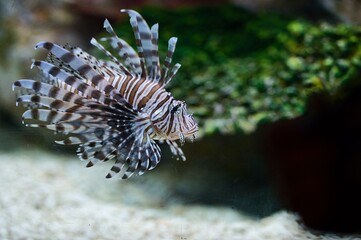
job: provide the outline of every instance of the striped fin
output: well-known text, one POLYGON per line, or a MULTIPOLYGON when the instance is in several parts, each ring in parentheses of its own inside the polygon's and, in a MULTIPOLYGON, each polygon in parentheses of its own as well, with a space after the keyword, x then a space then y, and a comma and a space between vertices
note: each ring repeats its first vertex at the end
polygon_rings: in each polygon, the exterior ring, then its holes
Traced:
POLYGON ((186 158, 182 150, 175 141, 167 140, 166 141, 166 142, 169 146, 172 154, 175 156, 176 156, 177 160, 181 159, 183 161, 187 160, 186 159, 186 158))
MULTIPOLYGON (((85 122, 85 126, 85 127, 83 131, 64 140, 60 141, 55 141, 59 144, 68 145, 82 144, 86 144, 92 142, 106 142, 116 134, 116 130, 115 132, 114 129, 110 129, 104 122, 101 122, 96 125, 98 126, 91 127, 87 127, 85 122)), ((80 123, 79 122, 70 122, 70 124, 74 124, 75 126, 80 123)), ((83 121, 81 124, 83 125, 84 123, 83 121)))
POLYGON ((42 106, 50 108, 54 110, 68 112, 72 113, 75 112, 79 112, 83 110, 86 110, 94 112, 100 113, 103 111, 95 109, 96 110, 94 110, 90 108, 75 104, 67 102, 61 100, 43 96, 35 95, 21 95, 16 101, 16 102, 29 103, 36 103, 40 106, 42 106))
POLYGON ((87 83, 71 74, 65 71, 64 69, 54 65, 51 63, 43 61, 38 61, 34 60, 31 66, 32 69, 35 66, 39 68, 39 69, 44 73, 42 74, 53 80, 48 82, 48 83, 59 87, 72 92, 77 93, 80 95, 79 92, 83 93, 82 96, 92 96, 88 93, 91 91, 96 89, 90 87, 87 83), (68 85, 69 87, 66 86, 68 85))
MULTIPOLYGON (((34 80, 26 79, 22 79, 17 81, 13 85, 13 91, 15 87, 21 87, 27 89, 33 90, 41 95, 47 96, 56 99, 78 104, 79 105, 85 105, 93 108, 97 108, 103 110, 111 111, 111 112, 123 115, 132 115, 136 114, 136 110, 133 110, 131 105, 124 100, 124 99, 120 97, 115 101, 109 98, 105 98, 103 102, 108 105, 102 105, 98 103, 93 100, 82 97, 77 94, 55 86, 48 84, 39 82, 34 80)), ((99 100, 103 99, 103 98, 99 98, 103 95, 98 91, 93 91, 92 98, 99 100)))
POLYGON ((104 22, 104 28, 113 36, 109 38, 103 38, 100 40, 105 41, 109 41, 110 44, 113 48, 123 60, 126 67, 130 68, 131 72, 135 74, 140 76, 142 74, 142 70, 140 60, 137 53, 127 42, 122 39, 120 39, 114 31, 107 18, 104 22))
MULTIPOLYGON (((15 94, 16 94, 16 98, 17 100, 20 96, 25 95, 31 95, 35 94, 35 91, 32 89, 19 88, 19 90, 18 88, 15 94)), ((36 103, 22 103, 22 106, 28 109, 33 109, 38 107, 40 106, 36 103)), ((16 102, 16 106, 18 106, 18 102, 16 102)), ((13 91, 15 90, 13 85, 13 91)))
MULTIPOLYGON (((74 103, 80 105, 86 105, 90 106, 99 105, 98 103, 93 100, 82 97, 77 94, 74 93, 58 87, 48 84, 29 79, 21 79, 13 83, 13 91, 15 87, 20 87, 25 89, 32 90, 38 95, 45 96, 55 99, 65 101, 70 103, 74 103)), ((122 107, 124 106, 117 104, 116 103, 112 105, 115 105, 119 110, 123 111, 122 107)), ((112 103, 110 102, 114 100, 110 100, 104 99, 108 101, 106 102, 112 103)), ((126 108, 128 107, 123 107, 126 108)))
POLYGON ((138 54, 141 60, 141 65, 143 60, 144 61, 146 73, 142 76, 148 76, 150 79, 158 81, 160 79, 156 77, 160 75, 159 69, 158 44, 158 24, 152 26, 152 29, 150 29, 147 23, 140 14, 133 10, 123 9, 122 8, 121 12, 127 12, 130 18, 130 22, 132 26, 138 49, 138 54))
POLYGON ((158 44, 158 37, 159 39, 158 29, 159 25, 158 24, 154 24, 151 28, 152 40, 152 66, 151 68, 153 73, 154 79, 156 79, 158 82, 161 76, 159 59, 158 44))
POLYGON ((69 102, 75 102, 78 104, 83 104, 88 101, 91 101, 72 92, 70 92, 66 90, 46 83, 44 83, 29 79, 21 79, 19 80, 14 82, 13 87, 13 91, 15 87, 20 87, 25 89, 32 90, 37 94, 50 97, 56 99, 58 99, 69 102))
MULTIPOLYGON (((60 133, 67 134, 72 133, 77 134, 89 132, 91 128, 84 125, 83 123, 82 125, 71 123, 64 123, 60 122, 62 123, 48 124, 27 124, 28 127, 34 127, 45 128, 57 132, 55 133, 60 133)), ((102 125, 98 124, 97 124, 98 127, 102 125)))
POLYGON ((94 134, 88 133, 90 134, 82 134, 71 136, 64 140, 56 141, 54 141, 58 144, 65 145, 76 145, 85 143, 95 141, 99 141, 96 135, 94 134))
POLYGON ((23 95, 16 99, 17 103, 35 103, 41 106, 49 108, 49 109, 62 112, 73 113, 95 117, 110 118, 114 117, 115 118, 130 120, 132 119, 129 115, 121 116, 118 115, 123 113, 112 109, 108 109, 96 103, 92 104, 80 105, 63 101, 61 100, 43 96, 35 95, 23 95))
POLYGON ((24 112, 22 116, 23 121, 29 119, 42 121, 52 123, 56 123, 66 121, 95 121, 99 120, 99 118, 91 116, 86 116, 75 113, 59 112, 59 111, 44 109, 32 109, 24 112))
MULTIPOLYGON (((129 161, 129 166, 124 171, 121 179, 126 179, 133 175, 141 175, 147 170, 155 167, 158 163, 160 159, 160 149, 156 144, 144 131, 147 126, 143 116, 138 116, 138 120, 134 121, 126 117, 122 121, 119 115, 113 117, 114 120, 110 120, 106 121, 101 117, 94 116, 90 114, 80 114, 80 109, 73 113, 57 111, 61 110, 67 111, 72 105, 72 103, 59 102, 59 100, 43 96, 26 95, 21 97, 19 101, 29 102, 32 101, 40 103, 44 106, 48 107, 52 106, 57 110, 36 109, 26 111, 23 115, 24 120, 32 119, 50 123, 49 125, 31 123, 27 126, 34 127, 44 127, 59 132, 77 134, 62 141, 56 141, 60 144, 86 144, 90 142, 101 141, 103 145, 93 149, 83 148, 78 152, 81 159, 88 161, 87 167, 93 166, 99 161, 105 161, 113 157, 124 158, 123 162, 129 161)), ((107 177, 110 177, 117 173, 117 168, 113 167, 107 177)), ((76 110, 70 108, 70 111, 76 110)), ((85 107, 80 105, 79 108, 85 107)))
MULTIPOLYGON (((137 115, 137 111, 132 109, 132 107, 128 103, 115 101, 106 97, 104 103, 107 103, 107 105, 101 104, 90 99, 87 99, 76 94, 63 89, 58 87, 53 86, 49 84, 39 82, 32 80, 26 79, 22 79, 17 81, 13 85, 13 89, 16 87, 21 87, 27 89, 33 90, 41 95, 49 97, 55 99, 77 104, 78 105, 86 106, 92 109, 91 113, 94 113, 93 109, 98 109, 103 111, 101 112, 107 112, 110 114, 116 115, 118 119, 130 119, 137 115)), ((87 114, 90 114, 89 110, 87 114)))
MULTIPOLYGON (((60 88, 44 83, 39 82, 32 80, 26 79, 22 79, 17 81, 13 85, 13 87, 17 86, 22 87, 26 89, 34 89, 36 93, 40 93, 41 96, 46 96, 52 99, 57 100, 54 104, 55 106, 60 100, 65 101, 71 103, 75 103, 74 107, 77 108, 76 105, 86 106, 92 110, 83 109, 78 111, 78 113, 84 113, 97 115, 93 113, 100 113, 98 110, 102 112, 101 116, 105 116, 109 117, 114 115, 118 121, 127 121, 131 120, 136 116, 137 112, 129 107, 115 101, 109 99, 109 106, 93 101, 93 100, 80 97, 78 95, 60 88)), ((33 102, 37 101, 36 97, 28 101, 34 100, 33 102)))
POLYGON ((48 50, 60 59, 65 63, 78 72, 85 78, 90 80, 91 84, 99 91, 92 91, 92 98, 96 99, 100 101, 103 93, 111 98, 116 100, 124 106, 127 106, 130 110, 132 107, 119 93, 103 76, 99 72, 95 71, 93 67, 87 63, 82 59, 76 56, 71 52, 59 46, 59 45, 48 42, 41 42, 36 45, 36 48, 42 47, 48 50))
MULTIPOLYGON (((136 42, 139 60, 140 60, 140 66, 142 70, 142 72, 141 76, 144 77, 148 76, 146 63, 144 53, 144 49, 138 24, 138 20, 136 15, 131 15, 131 11, 129 14, 129 11, 125 10, 120 10, 128 13, 130 17, 130 23, 132 27, 134 35, 136 42)), ((148 45, 149 45, 152 43, 150 42, 148 45)))
POLYGON ((99 90, 107 94, 111 94, 114 89, 114 87, 107 82, 102 75, 95 71, 93 67, 87 63, 82 59, 78 57, 71 52, 59 46, 59 45, 48 42, 41 42, 36 45, 35 49, 36 48, 44 48, 48 50, 62 61, 67 64, 73 69, 80 73, 80 75, 87 79, 89 79, 94 86, 99 90))
POLYGON ((163 86, 170 82, 173 77, 176 73, 180 66, 180 64, 176 64, 169 76, 168 74, 177 42, 177 38, 175 37, 170 38, 168 44, 168 51, 161 72, 160 68, 158 46, 158 29, 159 25, 155 24, 150 28, 146 22, 140 14, 133 10, 122 9, 121 12, 125 12, 129 15, 131 24, 136 42, 138 53, 123 40, 118 37, 111 26, 108 20, 104 20, 104 28, 113 36, 109 38, 103 38, 100 40, 107 40, 123 59, 125 66, 129 67, 130 71, 142 76, 143 77, 147 77, 151 80, 158 82, 163 86))
POLYGON ((150 147, 147 145, 149 145, 150 140, 149 136, 148 136, 141 133, 134 136, 134 141, 132 138, 132 143, 129 151, 126 158, 127 159, 131 160, 130 165, 126 170, 123 176, 122 175, 122 179, 126 179, 133 175, 134 174, 143 173, 148 169, 150 158, 151 157, 145 153, 148 153, 144 150, 150 147), (146 166, 146 168, 142 167, 146 166))
POLYGON ((110 170, 106 177, 110 178, 122 171, 121 175, 121 179, 126 179, 134 175, 142 175, 145 171, 153 169, 159 162, 161 154, 159 146, 147 135, 145 140, 141 141, 138 139, 145 137, 137 134, 132 134, 122 141, 124 148, 120 149, 118 147, 118 155, 117 160, 113 166, 110 170), (128 165, 126 169, 122 169, 127 165, 128 165))
POLYGON ((101 92, 82 80, 69 73, 58 67, 50 63, 42 61, 33 61, 32 67, 35 66, 39 67, 43 72, 44 74, 52 76, 58 82, 57 86, 64 89, 77 94, 81 96, 85 96, 96 100, 101 102, 105 102, 106 95, 101 92), (81 92, 82 94, 77 93, 81 92), (68 89, 67 84, 69 87, 68 89))
POLYGON ((127 68, 121 63, 108 51, 94 38, 92 38, 90 42, 92 45, 96 47, 100 50, 114 62, 120 70, 124 72, 125 74, 130 75, 132 75, 131 74, 127 68))
POLYGON ((101 61, 96 58, 85 51, 79 47, 73 47, 69 49, 66 50, 69 50, 71 52, 76 56, 82 59, 89 64, 91 64, 94 70, 94 65, 96 71, 98 71, 100 70, 96 67, 99 66, 101 61))
MULTIPOLYGON (((168 80, 168 74, 172 60, 174 52, 176 47, 177 39, 176 37, 173 37, 169 39, 168 44, 168 49, 166 57, 163 64, 161 77, 160 82, 160 83, 165 85, 171 80, 168 80)), ((179 65, 178 69, 180 67, 179 65)))
POLYGON ((94 166, 97 162, 102 161, 100 162, 107 161, 115 156, 116 148, 112 145, 114 144, 108 143, 104 144, 103 142, 91 142, 89 143, 83 144, 82 146, 78 148, 77 153, 78 157, 82 160, 84 161, 88 161, 86 167, 90 167, 94 166))
POLYGON ((170 82, 177 72, 181 66, 182 65, 178 63, 174 65, 170 73, 165 80, 164 86, 165 85, 166 85, 170 82))
POLYGON ((151 124, 149 119, 143 116, 137 119, 132 129, 119 127, 119 133, 116 138, 117 144, 117 161, 111 169, 106 177, 110 178, 122 171, 121 179, 126 179, 133 175, 141 175, 147 170, 153 169, 160 161, 160 148, 155 142, 145 131, 151 124), (125 165, 128 165, 127 169, 123 169, 125 165))
MULTIPOLYGON (((45 61, 50 63, 68 72, 71 72, 75 77, 82 78, 79 73, 66 64, 59 58, 50 52, 49 52, 47 57, 45 60, 45 61)), ((52 77, 45 74, 44 73, 45 78, 42 78, 41 81, 46 83, 53 84, 57 84, 57 80, 52 77)), ((84 52, 80 49, 79 48, 78 52, 82 53, 84 52)), ((69 48, 69 47, 64 46, 65 49, 69 50, 69 48)), ((73 51, 74 48, 70 48, 73 51)), ((83 78, 85 82, 87 80, 83 78)), ((80 54, 76 54, 79 55, 80 57, 80 54)))
MULTIPOLYGON (((99 73, 103 75, 104 75, 104 73, 103 68, 110 63, 110 61, 99 60, 85 51, 78 47, 71 48, 71 52, 78 57, 83 59, 84 61, 85 62, 92 66, 93 69, 99 73)), ((99 45, 95 47, 100 47, 104 49, 99 50, 104 51, 105 51, 108 56, 111 57, 114 62, 111 62, 113 64, 110 66, 119 69, 121 63, 118 62, 118 61, 111 53, 106 50, 104 48, 101 44, 99 44, 94 38, 91 40, 91 44, 95 44, 99 45)), ((123 65, 125 69, 123 69, 117 73, 124 75, 129 72, 123 65)), ((77 77, 81 79, 82 79, 91 85, 91 82, 88 80, 81 77, 77 77)), ((74 71, 71 73, 77 76, 77 72, 74 71)))

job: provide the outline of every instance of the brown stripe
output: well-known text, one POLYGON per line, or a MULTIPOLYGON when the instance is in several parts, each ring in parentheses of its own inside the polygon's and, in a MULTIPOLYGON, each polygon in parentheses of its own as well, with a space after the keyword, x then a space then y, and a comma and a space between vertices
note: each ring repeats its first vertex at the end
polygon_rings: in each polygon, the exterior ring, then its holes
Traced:
POLYGON ((142 22, 144 22, 144 20, 141 16, 137 15, 136 19, 138 24, 142 22))
POLYGON ((36 66, 40 66, 42 62, 37 60, 32 63, 36 66))
POLYGON ((104 79, 102 75, 98 74, 94 76, 93 76, 91 80, 91 81, 95 86, 99 86, 97 85, 104 79))
POLYGON ((49 91, 48 96, 51 97, 56 98, 60 89, 59 88, 54 86, 55 87, 52 87, 49 91))
POLYGON ((131 80, 127 86, 126 93, 125 91, 124 98, 129 99, 129 97, 132 92, 133 86, 135 86, 137 83, 139 79, 140 78, 136 78, 132 80, 132 82, 131 80))
POLYGON ((108 85, 104 88, 104 92, 107 94, 113 90, 114 90, 114 87, 112 85, 108 85))
POLYGON ((59 68, 54 66, 55 67, 53 67, 49 70, 49 74, 55 77, 57 76, 60 71, 60 69, 59 68))
POLYGON ((97 151, 96 153, 95 151, 94 157, 100 160, 104 159, 106 157, 104 153, 101 151, 97 151))
POLYGON ((81 66, 77 69, 81 75, 85 75, 86 74, 90 71, 92 70, 91 66, 87 64, 85 64, 81 66))
MULTIPOLYGON (((115 75, 110 71, 105 68, 105 69, 107 72, 109 76, 108 80, 107 81, 113 85, 114 79, 115 79, 115 75)), ((115 86, 114 86, 115 88, 117 87, 115 86)))
POLYGON ((64 116, 59 120, 61 121, 65 121, 69 120, 72 116, 74 114, 70 113, 65 113, 64 116))
POLYGON ((67 139, 66 139, 62 142, 66 145, 68 145, 72 144, 72 142, 69 138, 67 139))
POLYGON ((91 93, 91 97, 98 100, 101 96, 103 94, 98 90, 93 90, 91 93))
POLYGON ((18 81, 15 81, 14 84, 14 86, 20 87, 21 85, 22 84, 18 81))
POLYGON ((132 89, 129 97, 128 98, 128 102, 133 105, 135 96, 137 95, 135 94, 141 94, 137 92, 139 91, 138 90, 141 84, 144 83, 144 79, 140 78, 137 82, 133 89, 132 89))
MULTIPOLYGON (((140 101, 138 105, 138 109, 141 109, 143 107, 147 104, 149 100, 153 98, 153 96, 158 89, 160 88, 159 85, 155 85, 149 93, 140 101)), ((157 101, 153 101, 156 103, 159 98, 159 95, 156 100, 157 101)))
POLYGON ((89 86, 85 83, 81 83, 77 88, 77 90, 84 93, 89 86))
POLYGON ((152 54, 152 50, 150 49, 144 49, 143 52, 145 56, 148 56, 152 54))
POLYGON ((36 109, 32 109, 31 113, 31 117, 34 119, 39 119, 39 111, 36 109))
POLYGON ((56 131, 61 132, 63 132, 65 128, 64 127, 62 124, 56 124, 56 131))
POLYGON ((37 95, 31 97, 31 102, 37 103, 40 102, 40 96, 35 96, 37 95))
MULTIPOLYGON (((151 113, 151 115, 162 106, 165 102, 169 100, 170 96, 167 94, 165 98, 161 101, 160 101, 156 107, 155 107, 151 113)), ((162 94, 163 93, 159 94, 155 102, 155 103, 159 101, 158 100, 162 94)))
MULTIPOLYGON (((140 58, 144 57, 143 52, 144 49, 143 48, 140 52, 138 49, 138 55, 140 58)), ((141 42, 141 40, 140 39, 136 39, 136 42, 137 46, 142 47, 141 42)))
POLYGON ((69 52, 66 53, 59 58, 66 63, 68 63, 72 61, 75 57, 75 55, 73 53, 69 52))
POLYGON ((88 159, 88 154, 85 152, 83 152, 81 156, 83 160, 84 159, 88 159))
POLYGON ((41 88, 41 82, 33 82, 32 89, 37 92, 39 92, 39 91, 41 88))
POLYGON ((119 173, 121 169, 118 167, 114 165, 113 165, 111 169, 111 171, 116 172, 114 173, 119 173))
MULTIPOLYGON (((110 105, 111 102, 113 102, 113 100, 109 98, 105 98, 104 100, 104 104, 109 105, 110 105)), ((101 97, 97 98, 98 99, 101 97)))
POLYGON ((75 94, 71 92, 67 92, 63 97, 64 102, 65 101, 69 101, 67 102, 71 101, 71 100, 74 95, 75 94))
POLYGON ((66 112, 73 113, 75 112, 83 106, 77 105, 75 105, 66 109, 66 112))
POLYGON ((44 48, 50 50, 53 48, 54 44, 49 42, 45 42, 43 45, 44 48))
POLYGON ((49 111, 47 118, 47 120, 45 121, 52 123, 53 120, 57 114, 57 112, 55 111, 49 111))
POLYGON ((90 161, 89 161, 86 166, 88 168, 94 166, 94 164, 90 161))
POLYGON ((59 109, 60 108, 64 105, 64 102, 60 100, 54 100, 50 105, 51 108, 59 109))
POLYGON ((122 86, 119 92, 120 92, 120 93, 123 97, 125 93, 126 88, 127 90, 127 85, 128 85, 132 77, 133 76, 127 76, 125 80, 123 81, 122 86))
POLYGON ((150 34, 147 32, 139 32, 139 33, 141 40, 151 40, 151 34, 150 34))
POLYGON ((72 86, 77 80, 74 76, 70 76, 66 78, 64 82, 69 85, 72 86))

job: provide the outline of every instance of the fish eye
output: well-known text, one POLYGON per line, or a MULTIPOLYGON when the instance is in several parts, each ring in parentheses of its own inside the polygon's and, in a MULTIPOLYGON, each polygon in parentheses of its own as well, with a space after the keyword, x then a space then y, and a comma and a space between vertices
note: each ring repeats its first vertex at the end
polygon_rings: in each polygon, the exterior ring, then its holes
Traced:
POLYGON ((172 106, 171 111, 171 113, 175 114, 173 113, 179 113, 179 110, 181 106, 181 103, 179 103, 177 104, 172 106))

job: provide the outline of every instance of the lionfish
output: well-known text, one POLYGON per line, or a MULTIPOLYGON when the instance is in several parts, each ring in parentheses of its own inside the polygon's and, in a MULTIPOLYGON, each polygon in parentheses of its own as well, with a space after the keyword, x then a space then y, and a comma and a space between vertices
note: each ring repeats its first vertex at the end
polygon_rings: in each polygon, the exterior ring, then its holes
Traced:
POLYGON ((159 61, 158 44, 158 24, 153 25, 151 29, 141 15, 135 10, 122 10, 130 16, 130 22, 136 40, 137 52, 125 41, 118 37, 107 19, 104 22, 104 27, 111 36, 100 39, 107 42, 119 56, 122 61, 117 58, 93 37, 90 42, 111 60, 99 60, 78 47, 62 46, 49 42, 39 42, 34 49, 44 48, 50 52, 44 61, 33 60, 32 67, 39 67, 41 74, 41 80, 22 79, 14 82, 13 88, 20 87, 21 91, 17 101, 30 109, 22 114, 23 123, 27 126, 47 128, 57 133, 70 134, 68 138, 57 143, 67 145, 78 144, 77 154, 80 159, 88 161, 86 167, 91 167, 98 162, 104 162, 115 157, 115 162, 105 178, 110 178, 119 173, 122 179, 126 179, 133 175, 139 175, 156 167, 161 157, 161 150, 156 142, 166 142, 169 146, 172 154, 183 160, 186 158, 175 140, 180 140, 181 145, 187 137, 193 141, 198 130, 197 124, 192 115, 187 113, 187 107, 184 101, 175 100, 165 87, 173 78, 181 65, 177 63, 170 69, 177 38, 173 37, 169 39, 167 54, 161 69, 159 61))

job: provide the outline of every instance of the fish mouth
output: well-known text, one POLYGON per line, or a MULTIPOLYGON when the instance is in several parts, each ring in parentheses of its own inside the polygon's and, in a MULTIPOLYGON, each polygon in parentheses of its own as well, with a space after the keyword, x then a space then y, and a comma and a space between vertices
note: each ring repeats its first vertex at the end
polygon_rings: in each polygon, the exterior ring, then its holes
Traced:
POLYGON ((193 134, 192 135, 187 137, 187 139, 188 139, 193 143, 196 138, 196 134, 195 133, 193 134))
POLYGON ((194 142, 195 138, 196 140, 198 129, 194 129, 196 130, 187 133, 186 135, 186 139, 191 140, 189 141, 194 142))
POLYGON ((180 144, 183 146, 186 140, 190 140, 191 142, 195 142, 194 141, 196 138, 196 132, 198 131, 192 131, 194 132, 190 132, 185 135, 181 132, 180 131, 179 136, 180 144))

